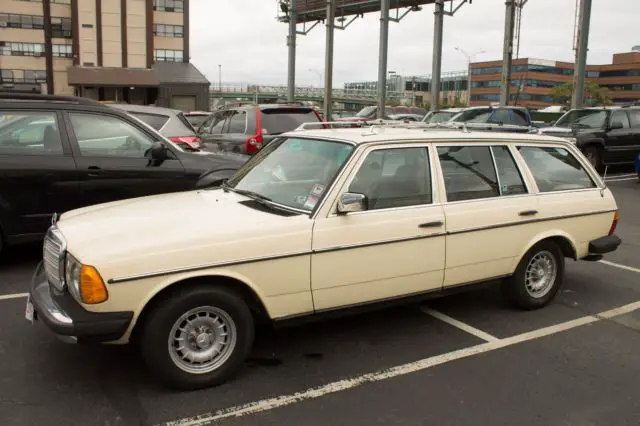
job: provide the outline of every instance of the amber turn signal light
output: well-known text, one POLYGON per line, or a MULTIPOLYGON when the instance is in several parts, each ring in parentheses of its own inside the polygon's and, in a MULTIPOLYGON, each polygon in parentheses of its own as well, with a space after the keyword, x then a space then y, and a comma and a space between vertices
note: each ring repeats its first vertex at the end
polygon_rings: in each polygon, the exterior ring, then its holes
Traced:
POLYGON ((83 265, 80 272, 80 293, 83 303, 88 304, 96 304, 104 302, 108 299, 108 291, 98 271, 92 266, 83 265))

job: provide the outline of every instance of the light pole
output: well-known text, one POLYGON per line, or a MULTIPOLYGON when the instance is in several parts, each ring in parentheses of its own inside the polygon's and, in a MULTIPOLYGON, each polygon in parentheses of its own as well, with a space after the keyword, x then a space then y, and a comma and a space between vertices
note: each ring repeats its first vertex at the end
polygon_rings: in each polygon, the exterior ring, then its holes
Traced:
POLYGON ((218 87, 220 92, 222 92, 221 80, 222 66, 221 64, 218 65, 219 73, 219 85, 218 87))
POLYGON ((467 93, 468 91, 467 100, 467 105, 470 106, 471 96, 471 64, 473 59, 476 55, 486 53, 486 51, 482 50, 473 53, 473 54, 469 55, 466 51, 459 47, 455 47, 455 51, 456 50, 460 52, 466 57, 468 64, 468 70, 467 93))

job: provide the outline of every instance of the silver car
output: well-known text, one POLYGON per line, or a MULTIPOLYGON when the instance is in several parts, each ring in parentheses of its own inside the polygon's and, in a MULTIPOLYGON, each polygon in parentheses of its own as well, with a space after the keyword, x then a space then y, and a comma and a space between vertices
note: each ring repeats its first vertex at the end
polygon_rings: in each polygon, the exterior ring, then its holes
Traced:
POLYGON ((110 106, 123 110, 144 122, 181 147, 188 150, 200 150, 202 146, 200 138, 197 135, 195 130, 180 110, 161 107, 126 104, 111 104, 110 106))

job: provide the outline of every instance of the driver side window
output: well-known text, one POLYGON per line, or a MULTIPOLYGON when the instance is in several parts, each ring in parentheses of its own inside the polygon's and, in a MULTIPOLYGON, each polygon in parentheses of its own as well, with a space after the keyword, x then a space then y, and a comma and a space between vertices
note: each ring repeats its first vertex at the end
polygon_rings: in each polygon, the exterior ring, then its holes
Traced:
POLYGON ((144 158, 154 141, 152 138, 132 125, 116 117, 82 113, 69 113, 69 115, 79 148, 82 156, 93 157, 111 157, 144 158))

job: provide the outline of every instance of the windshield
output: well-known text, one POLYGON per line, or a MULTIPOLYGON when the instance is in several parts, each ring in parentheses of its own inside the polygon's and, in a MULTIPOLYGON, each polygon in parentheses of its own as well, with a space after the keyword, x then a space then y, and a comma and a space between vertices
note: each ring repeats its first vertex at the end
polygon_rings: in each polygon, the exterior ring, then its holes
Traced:
POLYGON ((367 106, 369 107, 365 107, 359 111, 356 115, 356 117, 366 118, 371 117, 375 114, 377 106, 367 106))
POLYGON ((595 129, 604 127, 608 113, 604 110, 571 110, 563 115, 556 123, 554 127, 561 127, 568 128, 574 125, 580 128, 586 128, 595 129))
POLYGON ((492 109, 488 108, 475 108, 460 112, 449 121, 456 122, 485 122, 489 117, 491 113, 492 109))
POLYGON ((237 192, 244 192, 249 197, 291 208, 298 211, 310 213, 325 194, 325 189, 329 187, 356 147, 346 143, 322 140, 290 138, 281 138, 273 141, 247 162, 227 183, 226 187, 237 192))
POLYGON ((440 111, 432 113, 424 118, 423 122, 428 123, 438 123, 445 122, 451 119, 456 113, 447 111, 440 111))

